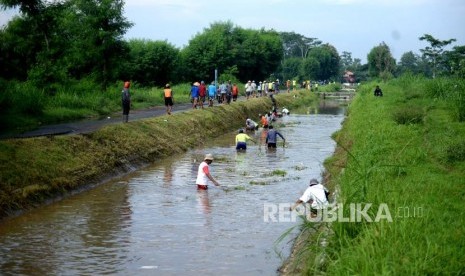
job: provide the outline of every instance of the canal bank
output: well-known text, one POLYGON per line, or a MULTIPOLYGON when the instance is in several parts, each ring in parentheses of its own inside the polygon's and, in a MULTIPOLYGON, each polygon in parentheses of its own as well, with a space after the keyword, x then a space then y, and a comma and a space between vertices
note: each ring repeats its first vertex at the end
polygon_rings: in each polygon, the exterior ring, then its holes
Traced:
POLYGON ((338 145, 334 155, 326 160, 325 164, 329 185, 337 188, 339 208, 332 220, 317 224, 305 221, 301 222, 302 236, 297 240, 292 259, 282 267, 283 275, 458 275, 464 273, 463 259, 465 255, 465 218, 463 214, 463 200, 465 184, 465 127, 463 117, 463 95, 465 87, 463 81, 454 80, 450 86, 445 80, 428 80, 406 76, 383 84, 384 97, 373 97, 373 91, 377 83, 368 83, 363 85, 352 102, 342 129, 332 136, 338 145), (382 205, 385 219, 375 219, 382 205), (323 230, 316 235, 309 235, 315 228, 323 230))
MULTIPOLYGON (((257 120, 258 114, 266 112, 271 109, 271 99, 265 97, 201 110, 193 110, 169 116, 163 116, 120 124, 106 126, 92 133, 77 135, 4 140, 0 142, 1 159, 0 166, 0 219, 17 214, 22 211, 83 191, 115 176, 121 175, 143 167, 158 159, 204 145, 212 138, 244 125, 245 120, 248 116, 257 120)), ((315 100, 315 96, 305 91, 293 93, 276 95, 278 106, 285 106, 289 108, 310 103, 315 100)))

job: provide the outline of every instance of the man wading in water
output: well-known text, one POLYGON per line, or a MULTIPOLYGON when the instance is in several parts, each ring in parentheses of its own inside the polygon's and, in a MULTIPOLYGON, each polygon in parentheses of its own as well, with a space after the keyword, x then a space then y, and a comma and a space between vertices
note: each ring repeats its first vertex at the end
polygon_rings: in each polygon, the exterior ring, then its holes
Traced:
POLYGON ((197 185, 197 189, 202 190, 206 190, 209 188, 208 187, 207 183, 209 179, 215 186, 220 186, 220 185, 211 175, 209 169, 209 165, 213 162, 213 158, 212 154, 206 154, 206 155, 203 162, 199 165, 196 183, 197 185))

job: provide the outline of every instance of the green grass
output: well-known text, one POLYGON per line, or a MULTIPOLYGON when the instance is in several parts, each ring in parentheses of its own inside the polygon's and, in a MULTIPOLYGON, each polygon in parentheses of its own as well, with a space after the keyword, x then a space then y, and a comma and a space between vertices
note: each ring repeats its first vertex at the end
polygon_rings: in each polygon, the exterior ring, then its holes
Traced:
MULTIPOLYGON (((372 92, 376 83, 364 84, 351 104, 348 117, 343 124, 343 129, 333 136, 339 145, 335 155, 325 161, 330 185, 341 190, 337 201, 347 206, 352 203, 370 203, 374 206, 367 213, 374 219, 378 207, 386 203, 394 221, 366 222, 341 222, 325 223, 331 230, 332 234, 328 236, 329 244, 324 247, 315 245, 317 236, 312 235, 302 250, 311 251, 306 257, 304 268, 300 267, 301 274, 354 275, 460 275, 465 273, 465 217, 463 213, 463 201, 465 194, 465 146, 463 142, 465 135, 465 123, 460 120, 457 102, 465 92, 455 87, 464 87, 464 80, 449 79, 429 80, 413 76, 408 76, 380 84, 385 97, 374 97, 372 92)), ((349 210, 344 208, 345 217, 349 215, 349 210)), ((302 222, 303 227, 311 222, 302 222)))
MULTIPOLYGON (((27 82, 23 83, 7 82, 4 83, 4 90, 0 95, 0 108, 4 111, 0 115, 0 120, 5 123, 0 125, 0 130, 5 133, 10 133, 14 134, 35 128, 39 125, 66 122, 86 118, 106 116, 121 111, 121 84, 116 84, 106 90, 108 91, 102 91, 92 82, 83 80, 81 82, 70 84, 66 87, 56 87, 53 92, 46 90, 37 89, 27 82)), ((131 88, 132 109, 142 109, 157 106, 164 105, 163 94, 163 88, 155 87, 151 88, 143 87, 134 84, 131 88)), ((190 102, 190 84, 179 84, 172 87, 176 103, 185 103, 190 102)))

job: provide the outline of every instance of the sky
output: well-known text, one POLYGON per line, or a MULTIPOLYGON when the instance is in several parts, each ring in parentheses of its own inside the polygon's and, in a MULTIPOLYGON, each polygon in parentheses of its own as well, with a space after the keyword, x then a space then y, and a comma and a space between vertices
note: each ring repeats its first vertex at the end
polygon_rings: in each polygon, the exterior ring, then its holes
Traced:
MULTIPOLYGON (((352 58, 359 58, 365 64, 370 50, 383 42, 388 45, 394 58, 398 61, 405 52, 412 51, 420 55, 419 50, 429 45, 426 41, 420 41, 419 37, 430 33, 435 39, 446 40, 453 38, 457 40, 451 46, 465 45, 465 0, 247 0, 125 0, 124 16, 135 25, 124 35, 126 39, 162 40, 180 48, 188 45, 190 39, 209 28, 212 23, 231 21, 234 25, 242 28, 258 30, 262 29, 283 32, 294 32, 307 37, 316 38, 335 47, 341 55, 343 51, 352 53, 352 58)), ((15 13, 12 11, 0 11, 0 25, 5 23, 15 13)))

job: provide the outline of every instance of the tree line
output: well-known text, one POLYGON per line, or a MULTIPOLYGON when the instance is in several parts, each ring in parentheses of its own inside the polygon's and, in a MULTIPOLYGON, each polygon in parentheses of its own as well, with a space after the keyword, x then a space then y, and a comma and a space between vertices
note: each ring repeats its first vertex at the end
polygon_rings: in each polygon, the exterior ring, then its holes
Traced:
POLYGON ((167 82, 180 83, 202 80, 213 81, 215 69, 219 71, 223 78, 244 82, 252 78, 258 81, 272 79, 321 80, 340 81, 344 71, 349 70, 354 72, 358 82, 374 78, 388 79, 407 72, 433 77, 443 74, 465 76, 465 46, 455 46, 451 52, 444 48, 456 40, 439 40, 427 34, 419 38, 430 44, 421 51, 421 56, 410 51, 404 54, 397 65, 388 46, 383 42, 373 48, 367 55, 368 64, 362 64, 360 59, 353 59, 350 52, 339 53, 333 45, 292 32, 280 32, 262 29, 258 30, 246 29, 234 25, 231 21, 214 23, 193 37, 186 46, 180 49, 168 42, 143 39, 124 40, 123 35, 134 25, 123 16, 124 0, 70 0, 49 2, 44 0, 0 0, 1 8, 19 8, 20 14, 12 19, 0 32, 0 81, 30 82, 34 87, 45 89, 52 94, 55 89, 71 86, 82 80, 90 81, 102 90, 123 80, 130 80, 142 86, 162 86, 167 82))

